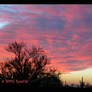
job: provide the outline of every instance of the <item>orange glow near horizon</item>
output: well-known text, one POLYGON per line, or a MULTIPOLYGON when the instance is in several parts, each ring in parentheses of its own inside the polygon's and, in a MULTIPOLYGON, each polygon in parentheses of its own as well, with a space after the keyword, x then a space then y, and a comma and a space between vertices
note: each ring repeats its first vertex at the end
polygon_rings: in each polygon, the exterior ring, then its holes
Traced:
POLYGON ((92 68, 89 68, 84 70, 72 72, 66 73, 61 75, 61 79, 62 79, 64 83, 66 80, 66 83, 71 84, 79 84, 83 76, 83 78, 85 83, 87 84, 88 83, 92 85, 92 68))

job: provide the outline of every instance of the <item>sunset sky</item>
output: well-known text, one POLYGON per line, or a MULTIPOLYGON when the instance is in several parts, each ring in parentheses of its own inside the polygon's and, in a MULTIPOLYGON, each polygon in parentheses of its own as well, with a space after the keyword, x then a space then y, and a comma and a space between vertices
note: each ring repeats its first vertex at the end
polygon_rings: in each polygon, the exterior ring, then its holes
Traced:
POLYGON ((91 80, 92 76, 92 68, 91 70, 92 64, 92 5, 54 5, 56 4, 52 5, 32 5, 28 4, 22 5, 2 5, 4 4, 0 5, 0 61, 2 61, 6 59, 6 57, 11 56, 4 50, 8 43, 16 40, 20 41, 24 41, 29 46, 34 45, 42 47, 45 49, 48 56, 51 60, 51 66, 58 68, 61 71, 70 73, 69 74, 64 76, 65 80, 67 80, 68 77, 74 78, 76 79, 75 80, 79 80, 83 75, 84 77, 85 75, 86 81, 89 75, 91 80), (76 75, 77 76, 76 78, 74 76, 76 75), (80 74, 81 71, 81 76, 80 74))

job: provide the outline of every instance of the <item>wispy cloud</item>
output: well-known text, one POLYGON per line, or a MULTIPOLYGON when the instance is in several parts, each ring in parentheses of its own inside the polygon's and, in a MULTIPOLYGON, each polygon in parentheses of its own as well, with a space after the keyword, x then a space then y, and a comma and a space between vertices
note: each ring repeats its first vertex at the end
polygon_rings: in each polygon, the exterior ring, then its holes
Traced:
POLYGON ((51 60, 52 65, 53 65, 57 67, 61 70, 72 71, 84 69, 92 66, 92 41, 92 16, 91 18, 92 12, 92 5, 0 5, 0 57, 2 57, 8 52, 5 52, 5 54, 2 54, 2 50, 4 52, 4 46, 10 42, 11 41, 18 40, 22 40, 27 43, 28 43, 29 46, 33 44, 34 45, 42 46, 44 48, 48 51, 48 55, 51 60))

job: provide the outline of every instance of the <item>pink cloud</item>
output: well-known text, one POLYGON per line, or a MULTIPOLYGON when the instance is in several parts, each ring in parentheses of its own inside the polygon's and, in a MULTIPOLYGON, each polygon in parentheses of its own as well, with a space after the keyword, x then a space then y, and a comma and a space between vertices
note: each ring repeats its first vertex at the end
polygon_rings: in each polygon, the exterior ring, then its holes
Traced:
POLYGON ((1 11, 0 16, 3 21, 8 21, 9 23, 10 24, 4 27, 0 30, 0 56, 2 60, 2 57, 7 56, 7 53, 5 52, 3 47, 4 47, 10 42, 15 40, 22 41, 23 41, 29 45, 27 46, 35 45, 43 47, 47 52, 49 57, 51 60, 51 66, 56 66, 59 70, 70 71, 80 70, 92 66, 91 60, 92 54, 92 36, 91 38, 92 32, 92 26, 90 26, 91 24, 89 21, 89 16, 91 12, 92 7, 88 5, 87 6, 83 5, 21 5, 23 6, 17 5, 9 6, 5 5, 5 6, 0 7, 1 11), (57 63, 60 62, 62 63, 57 63))

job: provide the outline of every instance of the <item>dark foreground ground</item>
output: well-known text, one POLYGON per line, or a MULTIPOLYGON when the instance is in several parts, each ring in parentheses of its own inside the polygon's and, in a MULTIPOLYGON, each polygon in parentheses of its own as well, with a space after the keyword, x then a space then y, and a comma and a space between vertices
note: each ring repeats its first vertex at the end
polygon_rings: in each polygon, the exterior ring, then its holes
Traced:
POLYGON ((40 86, 39 85, 37 86, 38 85, 25 84, 22 83, 18 84, 8 83, 6 84, 0 84, 0 88, 15 88, 13 89, 18 88, 24 88, 28 89, 33 88, 75 88, 73 87, 63 87, 55 86, 57 87, 53 86, 44 85, 40 86))
MULTIPOLYGON (((21 83, 23 84, 20 83, 20 84, 6 83, 8 84, 0 84, 0 88, 2 88, 7 89, 5 88, 12 89, 10 88, 14 89, 18 88, 21 89, 25 89, 38 88, 66 88, 64 89, 71 88, 69 89, 74 88, 81 88, 79 87, 64 86, 63 87, 55 86, 57 87, 53 86, 44 85, 40 86, 39 85, 37 86, 38 85, 25 84, 21 83)), ((92 88, 92 87, 86 87, 88 88, 92 88)))

